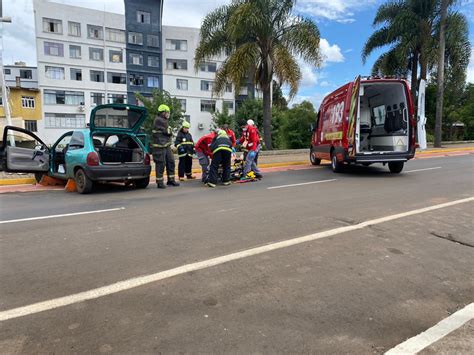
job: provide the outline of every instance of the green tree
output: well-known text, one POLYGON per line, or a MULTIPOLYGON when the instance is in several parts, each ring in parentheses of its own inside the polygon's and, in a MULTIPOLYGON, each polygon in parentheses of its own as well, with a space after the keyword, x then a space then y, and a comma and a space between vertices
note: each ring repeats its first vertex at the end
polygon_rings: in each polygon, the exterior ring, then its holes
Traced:
POLYGON ((169 92, 162 90, 154 89, 151 97, 146 97, 139 93, 135 93, 136 98, 145 106, 148 112, 148 117, 143 126, 144 130, 147 134, 150 141, 151 141, 154 121, 158 113, 158 108, 161 104, 165 104, 169 106, 171 112, 169 122, 170 127, 175 131, 177 131, 182 123, 184 118, 184 113, 182 109, 180 101, 176 98, 171 96, 169 92))
POLYGON ((234 115, 229 114, 229 110, 228 109, 224 104, 223 111, 221 112, 217 110, 212 114, 212 127, 213 129, 227 125, 233 130, 237 129, 236 128, 235 119, 234 115))
POLYGON ((283 95, 280 84, 276 81, 274 79, 272 86, 272 99, 273 107, 275 107, 279 109, 280 110, 284 110, 288 109, 288 103, 286 99, 283 95))
POLYGON ((256 99, 247 99, 242 102, 237 109, 235 116, 236 127, 239 133, 242 133, 241 127, 246 125, 247 120, 252 119, 255 123, 257 127, 260 130, 263 124, 263 104, 262 100, 256 99))
POLYGON ((302 103, 295 105, 290 109, 285 112, 286 118, 284 126, 282 128, 282 132, 287 148, 294 149, 307 148, 310 144, 312 133, 310 130, 310 125, 316 121, 316 112, 312 103, 304 100, 302 103))
POLYGON ((230 5, 221 6, 207 15, 201 26, 200 41, 195 58, 195 68, 198 69, 200 63, 223 53, 230 54, 217 71, 214 89, 215 93, 223 93, 228 82, 234 83, 237 93, 245 82, 245 78, 250 74, 250 78, 263 92, 263 125, 265 142, 268 149, 272 148, 271 103, 271 85, 275 76, 281 84, 288 84, 290 89, 290 98, 294 96, 297 92, 302 73, 295 57, 300 56, 308 63, 318 66, 321 60, 319 46, 320 35, 316 24, 311 20, 295 16, 291 13, 297 0, 233 0, 230 5))

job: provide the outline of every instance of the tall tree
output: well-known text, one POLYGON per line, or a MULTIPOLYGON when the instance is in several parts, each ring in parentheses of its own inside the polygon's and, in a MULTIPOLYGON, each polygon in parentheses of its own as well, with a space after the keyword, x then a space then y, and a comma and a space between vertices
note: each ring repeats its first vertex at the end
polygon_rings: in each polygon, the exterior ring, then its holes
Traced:
POLYGON ((216 74, 214 92, 218 94, 223 92, 228 81, 234 83, 237 94, 245 82, 245 78, 250 75, 250 79, 260 88, 263 94, 263 119, 264 138, 267 149, 272 149, 271 100, 271 85, 275 75, 280 84, 289 84, 291 98, 297 93, 301 77, 301 73, 297 60, 298 56, 307 62, 316 66, 320 65, 321 60, 319 46, 320 34, 316 25, 313 21, 291 14, 297 0, 233 0, 230 5, 221 6, 207 15, 203 21, 201 28, 201 37, 195 59, 195 66, 197 71, 200 63, 223 53, 229 54, 216 74))
POLYGON ((441 147, 442 135, 442 117, 443 111, 444 89, 445 53, 445 49, 446 43, 445 44, 446 34, 446 20, 448 9, 449 4, 449 0, 441 0, 441 13, 439 37, 439 49, 438 47, 439 55, 438 62, 437 85, 436 110, 435 135, 434 146, 441 147))

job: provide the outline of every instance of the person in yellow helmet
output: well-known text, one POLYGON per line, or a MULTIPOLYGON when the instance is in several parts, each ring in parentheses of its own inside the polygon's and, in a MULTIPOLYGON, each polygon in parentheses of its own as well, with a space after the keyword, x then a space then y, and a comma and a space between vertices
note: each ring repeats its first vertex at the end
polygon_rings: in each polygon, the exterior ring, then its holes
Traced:
POLYGON ((213 154, 212 162, 210 167, 209 180, 207 183, 207 187, 215 188, 217 183, 218 177, 218 170, 220 165, 222 165, 223 171, 222 177, 222 181, 224 186, 229 186, 230 184, 231 157, 232 153, 232 143, 225 130, 218 130, 216 135, 210 145, 210 148, 213 154))
POLYGON ((152 148, 152 153, 156 168, 156 179, 157 187, 162 189, 166 188, 164 181, 164 171, 166 166, 167 178, 167 186, 179 186, 175 179, 175 162, 173 153, 171 149, 172 139, 172 132, 169 126, 170 109, 167 105, 163 104, 158 107, 158 114, 154 121, 154 126, 152 132, 153 139, 152 148))
POLYGON ((196 179, 192 174, 192 165, 194 150, 194 144, 192 136, 189 131, 190 127, 190 122, 184 121, 181 128, 178 132, 175 141, 175 146, 177 150, 179 159, 178 170, 179 181, 184 181, 184 177, 186 174, 187 179, 196 179))

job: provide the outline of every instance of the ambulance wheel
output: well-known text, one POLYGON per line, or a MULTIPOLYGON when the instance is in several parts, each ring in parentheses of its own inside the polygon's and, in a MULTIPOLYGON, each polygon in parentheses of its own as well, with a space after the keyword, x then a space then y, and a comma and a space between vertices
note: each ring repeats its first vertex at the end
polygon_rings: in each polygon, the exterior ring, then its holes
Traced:
POLYGON ((343 163, 338 161, 336 153, 333 151, 331 154, 331 165, 333 172, 338 173, 342 172, 343 170, 344 165, 343 163))
POLYGON ((78 169, 75 174, 75 180, 77 191, 81 194, 87 194, 91 192, 93 187, 93 183, 91 179, 88 178, 83 169, 78 169))
POLYGON ((312 165, 320 165, 321 161, 321 159, 315 157, 314 153, 313 152, 311 148, 310 150, 310 161, 312 165))
POLYGON ((388 164, 390 172, 393 173, 399 173, 403 170, 404 164, 404 162, 389 162, 388 164))

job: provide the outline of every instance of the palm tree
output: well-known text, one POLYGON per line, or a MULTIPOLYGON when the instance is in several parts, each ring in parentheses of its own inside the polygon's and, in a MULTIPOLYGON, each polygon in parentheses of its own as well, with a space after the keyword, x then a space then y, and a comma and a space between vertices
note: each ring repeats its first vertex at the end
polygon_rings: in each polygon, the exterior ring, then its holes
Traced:
POLYGON ((230 5, 221 6, 207 15, 202 23, 200 43, 196 52, 195 63, 196 71, 202 62, 225 53, 229 54, 216 73, 214 92, 219 95, 224 91, 227 83, 232 82, 237 93, 245 82, 245 78, 249 77, 259 88, 263 94, 264 130, 264 138, 267 149, 272 149, 271 130, 271 86, 275 75, 279 83, 288 85, 290 97, 296 95, 302 75, 296 57, 300 57, 308 63, 319 66, 321 62, 319 46, 320 35, 316 24, 311 20, 291 15, 297 0, 233 0, 230 5))
POLYGON ((379 7, 373 23, 374 26, 382 26, 369 37, 362 51, 362 59, 364 63, 369 55, 376 49, 390 46, 389 51, 381 55, 376 61, 372 72, 393 75, 411 73, 411 92, 414 100, 416 96, 418 73, 418 67, 420 67, 420 78, 426 80, 427 76, 430 50, 436 45, 432 35, 435 29, 438 10, 438 0, 405 0, 395 1, 391 0, 379 7))

